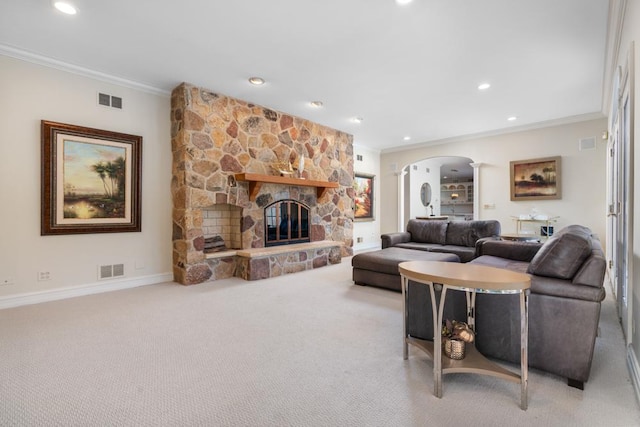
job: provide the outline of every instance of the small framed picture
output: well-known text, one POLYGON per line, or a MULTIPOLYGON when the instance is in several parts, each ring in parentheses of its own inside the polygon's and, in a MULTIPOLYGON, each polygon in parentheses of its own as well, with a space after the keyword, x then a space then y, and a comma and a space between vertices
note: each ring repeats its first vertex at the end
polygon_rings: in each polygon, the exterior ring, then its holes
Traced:
POLYGON ((355 191, 354 198, 354 217, 355 221, 373 221, 375 209, 374 200, 374 175, 359 173, 356 172, 353 187, 355 191))
POLYGON ((548 200, 561 198, 561 156, 551 157, 510 162, 510 179, 511 201, 530 200, 548 200))
POLYGON ((141 193, 142 137, 138 136, 47 121, 41 121, 41 235, 134 232, 141 232, 141 193))

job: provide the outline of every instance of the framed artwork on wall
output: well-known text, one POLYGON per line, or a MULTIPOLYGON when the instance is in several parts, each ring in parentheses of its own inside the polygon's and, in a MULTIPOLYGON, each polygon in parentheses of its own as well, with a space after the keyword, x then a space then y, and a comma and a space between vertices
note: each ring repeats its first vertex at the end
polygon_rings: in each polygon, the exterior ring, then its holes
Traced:
POLYGON ((356 172, 353 185, 355 191, 354 198, 354 217, 355 221, 373 221, 375 209, 374 200, 374 180, 375 176, 373 175, 356 172))
POLYGON ((41 235, 135 232, 141 231, 141 190, 142 138, 143 137, 42 120, 41 128, 41 235))
POLYGON ((530 200, 548 200, 561 198, 561 156, 552 157, 517 161, 510 161, 510 181, 511 201, 530 200))

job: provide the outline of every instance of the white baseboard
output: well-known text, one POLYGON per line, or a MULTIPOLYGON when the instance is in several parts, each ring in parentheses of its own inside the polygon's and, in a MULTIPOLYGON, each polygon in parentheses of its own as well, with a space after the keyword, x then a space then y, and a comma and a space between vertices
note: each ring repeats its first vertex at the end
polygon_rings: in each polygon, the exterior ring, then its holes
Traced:
POLYGON ((380 250, 381 248, 380 244, 378 242, 377 244, 363 245, 354 245, 353 249, 355 254, 372 251, 375 250, 380 250))
POLYGON ((627 363, 632 382, 634 388, 637 401, 640 405, 640 365, 637 357, 632 346, 630 344, 627 348, 627 363))
POLYGON ((173 273, 165 273, 154 275, 144 276, 126 279, 112 280, 101 282, 43 291, 19 294, 2 297, 0 297, 0 309, 4 309, 9 308, 58 300, 125 289, 173 281, 173 273))

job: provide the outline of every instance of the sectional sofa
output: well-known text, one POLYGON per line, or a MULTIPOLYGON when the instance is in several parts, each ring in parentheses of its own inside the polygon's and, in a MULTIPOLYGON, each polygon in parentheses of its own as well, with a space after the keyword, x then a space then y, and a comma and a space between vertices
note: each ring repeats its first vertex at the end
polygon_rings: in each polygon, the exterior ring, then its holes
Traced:
MULTIPOLYGON (((487 239, 480 242, 476 258, 471 263, 516 271, 531 274, 531 284, 529 303, 529 366, 559 375, 566 378, 570 386, 582 389, 589 377, 594 352, 602 301, 605 296, 604 280, 606 268, 605 257, 599 239, 587 227, 572 225, 562 229, 544 243, 504 241, 487 239)), ((520 309, 517 295, 497 295, 477 294, 475 316, 477 336, 476 345, 479 351, 486 356, 514 363, 520 362, 520 309)), ((407 330, 409 335, 424 339, 433 339, 430 298, 425 286, 410 283, 407 330)), ((462 292, 447 293, 446 317, 461 320, 466 319, 466 301, 462 292)))

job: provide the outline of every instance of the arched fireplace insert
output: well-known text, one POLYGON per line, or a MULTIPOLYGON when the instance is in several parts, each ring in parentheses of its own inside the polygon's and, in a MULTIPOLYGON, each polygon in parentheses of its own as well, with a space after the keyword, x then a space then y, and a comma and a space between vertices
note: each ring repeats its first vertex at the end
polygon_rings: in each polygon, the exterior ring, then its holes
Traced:
POLYGON ((287 199, 278 201, 266 207, 264 211, 265 235, 265 246, 271 246, 282 245, 306 242, 310 242, 309 225, 309 209, 306 205, 294 200, 287 199))

